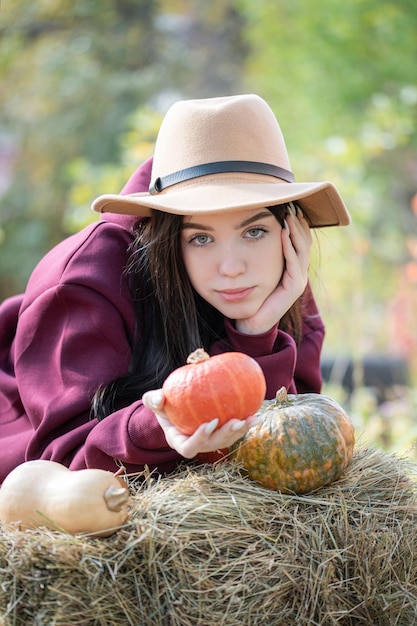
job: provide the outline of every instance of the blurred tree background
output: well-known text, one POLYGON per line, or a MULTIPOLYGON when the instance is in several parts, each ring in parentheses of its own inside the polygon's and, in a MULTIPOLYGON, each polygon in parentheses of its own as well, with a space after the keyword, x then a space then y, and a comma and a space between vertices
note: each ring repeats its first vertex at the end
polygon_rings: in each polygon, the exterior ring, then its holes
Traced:
POLYGON ((409 361, 412 380, 417 378, 417 6, 413 0, 310 0, 202 0, 195 2, 180 0, 2 0, 0 20, 0 299, 23 290, 33 266, 52 245, 96 218, 89 210, 92 199, 101 193, 118 192, 137 165, 150 154, 164 112, 177 99, 257 92, 271 104, 283 129, 297 180, 332 180, 340 190, 353 217, 352 227, 318 231, 312 279, 327 328, 325 354, 349 356, 358 361, 366 354, 396 355, 409 361))

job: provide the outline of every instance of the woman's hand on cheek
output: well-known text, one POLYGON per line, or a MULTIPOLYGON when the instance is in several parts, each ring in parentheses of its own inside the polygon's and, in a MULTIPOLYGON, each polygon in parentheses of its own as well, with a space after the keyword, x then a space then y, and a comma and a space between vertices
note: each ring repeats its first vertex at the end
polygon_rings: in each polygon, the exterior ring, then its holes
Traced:
POLYGON ((300 208, 296 216, 292 210, 286 218, 286 227, 282 232, 282 240, 283 252, 285 259, 285 269, 281 280, 277 290, 289 305, 287 311, 303 293, 307 285, 310 254, 310 250, 312 245, 312 235, 308 224, 302 213, 300 208))
POLYGON ((296 216, 292 210, 287 217, 282 233, 282 248, 285 261, 284 272, 277 287, 264 302, 255 315, 249 319, 236 320, 236 327, 240 332, 250 334, 258 334, 266 332, 277 324, 283 316, 303 293, 307 285, 310 250, 312 243, 312 238, 309 226, 300 209, 296 216))
POLYGON ((219 449, 223 449, 228 448, 244 435, 249 429, 253 425, 258 421, 258 417, 252 416, 244 420, 231 419, 221 427, 217 428, 218 423, 217 419, 201 424, 197 430, 191 435, 186 435, 180 431, 167 417, 163 410, 164 398, 162 390, 153 390, 145 393, 142 399, 144 406, 154 411, 160 425, 164 432, 167 444, 185 458, 194 458, 198 453, 215 451, 219 449))

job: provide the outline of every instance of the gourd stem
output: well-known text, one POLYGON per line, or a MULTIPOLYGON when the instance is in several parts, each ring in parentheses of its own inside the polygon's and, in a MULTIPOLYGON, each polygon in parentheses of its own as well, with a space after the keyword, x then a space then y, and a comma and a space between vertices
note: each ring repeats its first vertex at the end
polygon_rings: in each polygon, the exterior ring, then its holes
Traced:
POLYGON ((127 502, 129 497, 128 490, 122 487, 117 489, 114 485, 110 485, 106 490, 103 495, 107 508, 111 511, 120 512, 123 508, 127 502))
POLYGON ((206 361, 210 359, 210 357, 207 353, 203 348, 198 348, 189 355, 187 359, 187 364, 197 364, 206 361))

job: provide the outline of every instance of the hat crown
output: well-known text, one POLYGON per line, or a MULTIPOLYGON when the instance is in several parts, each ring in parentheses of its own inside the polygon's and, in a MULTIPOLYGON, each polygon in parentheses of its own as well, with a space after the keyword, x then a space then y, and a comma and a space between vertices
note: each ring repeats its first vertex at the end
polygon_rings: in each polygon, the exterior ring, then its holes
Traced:
POLYGON ((263 99, 253 94, 181 101, 174 104, 168 111, 162 123, 156 142, 152 174, 152 179, 169 175, 176 171, 216 161, 248 161, 266 163, 290 170, 290 163, 283 135, 276 119, 271 109, 263 99))
POLYGON ((174 104, 165 115, 156 141, 151 179, 148 192, 101 196, 92 204, 95 211, 125 213, 150 218, 153 209, 181 215, 260 208, 297 201, 313 227, 349 224, 350 216, 336 188, 330 182, 295 182, 281 129, 269 105, 256 94, 181 101, 174 104))

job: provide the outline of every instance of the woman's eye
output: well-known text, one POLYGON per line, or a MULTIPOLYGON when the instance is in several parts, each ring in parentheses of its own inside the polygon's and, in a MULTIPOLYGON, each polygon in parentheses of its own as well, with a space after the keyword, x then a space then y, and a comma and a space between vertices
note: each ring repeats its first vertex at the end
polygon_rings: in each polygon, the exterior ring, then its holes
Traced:
POLYGON ((267 232, 265 228, 257 227, 255 228, 251 228, 246 231, 245 236, 246 236, 251 239, 259 239, 263 237, 266 232, 267 232))
POLYGON ((203 246, 209 243, 211 240, 210 236, 205 234, 196 234, 190 239, 190 243, 196 246, 203 246))

